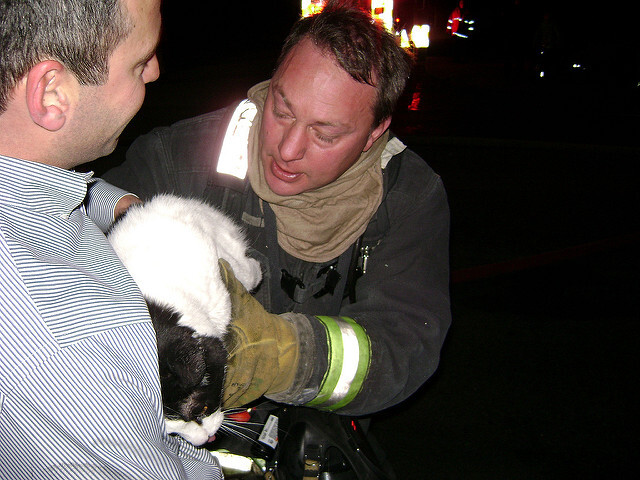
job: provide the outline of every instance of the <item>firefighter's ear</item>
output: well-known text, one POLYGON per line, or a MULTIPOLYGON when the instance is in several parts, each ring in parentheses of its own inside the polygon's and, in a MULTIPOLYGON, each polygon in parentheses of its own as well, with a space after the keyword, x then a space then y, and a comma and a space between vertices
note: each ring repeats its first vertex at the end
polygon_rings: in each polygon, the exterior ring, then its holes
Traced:
POLYGON ((65 123, 67 113, 70 107, 70 92, 68 91, 71 86, 69 80, 69 73, 59 61, 47 60, 37 64, 29 70, 26 80, 26 99, 28 111, 34 123, 50 131, 56 131, 62 128, 65 123))
POLYGON ((375 128, 371 132, 368 137, 367 142, 363 150, 365 152, 369 150, 373 144, 388 128, 391 122, 391 117, 386 117, 388 118, 383 119, 381 123, 375 128))

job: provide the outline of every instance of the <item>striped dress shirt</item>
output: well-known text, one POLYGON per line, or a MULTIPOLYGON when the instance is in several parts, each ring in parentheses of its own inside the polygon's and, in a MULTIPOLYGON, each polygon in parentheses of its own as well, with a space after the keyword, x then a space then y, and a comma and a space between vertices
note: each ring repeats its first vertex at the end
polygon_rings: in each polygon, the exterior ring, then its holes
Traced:
POLYGON ((154 331, 141 293, 114 253, 102 232, 112 220, 115 204, 124 192, 88 174, 73 172, 46 165, 0 156, 0 479, 221 479, 222 474, 216 459, 205 449, 197 449, 179 437, 168 436, 164 427, 154 331))

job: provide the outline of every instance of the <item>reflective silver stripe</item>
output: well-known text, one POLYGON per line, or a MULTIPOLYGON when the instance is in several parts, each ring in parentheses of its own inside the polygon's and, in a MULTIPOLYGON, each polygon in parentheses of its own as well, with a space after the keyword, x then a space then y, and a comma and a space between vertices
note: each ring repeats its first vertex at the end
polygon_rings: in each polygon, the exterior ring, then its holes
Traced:
POLYGON ((248 168, 248 142, 249 132, 254 118, 257 112, 255 104, 248 100, 243 100, 235 110, 232 116, 226 131, 217 166, 217 172, 230 175, 240 179, 245 179, 248 168))
POLYGON ((352 401, 361 389, 368 372, 371 357, 370 342, 365 330, 352 319, 345 317, 340 318, 321 316, 317 317, 326 328, 328 345, 328 367, 317 397, 306 405, 332 410, 343 407, 352 401))
POLYGON ((338 379, 338 383, 335 387, 333 392, 327 401, 328 404, 333 404, 344 398, 348 393, 357 371, 359 356, 359 348, 358 339, 352 326, 342 321, 338 321, 338 326, 342 335, 343 358, 342 359, 342 370, 338 379))

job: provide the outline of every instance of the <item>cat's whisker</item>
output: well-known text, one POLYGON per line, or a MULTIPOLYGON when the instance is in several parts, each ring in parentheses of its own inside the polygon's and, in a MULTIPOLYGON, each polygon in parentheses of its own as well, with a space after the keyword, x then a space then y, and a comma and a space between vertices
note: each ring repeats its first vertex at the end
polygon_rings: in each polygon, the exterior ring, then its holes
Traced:
MULTIPOLYGON (((234 429, 227 425, 222 425, 218 431, 218 433, 223 433, 230 436, 234 436, 241 439, 246 440, 252 443, 258 444, 257 440, 255 440, 252 436, 245 433, 239 430, 234 429)), ((245 429, 253 435, 257 435, 254 431, 249 429, 245 429)))
POLYGON ((176 419, 181 419, 181 417, 178 411, 172 408, 167 405, 164 405, 165 416, 167 416, 166 413, 172 414, 176 416, 175 420, 176 419))
POLYGON ((247 412, 251 412, 253 410, 250 408, 248 409, 244 407, 232 407, 224 410, 223 412, 225 415, 229 413, 237 413, 247 411, 247 412))
POLYGON ((266 407, 269 409, 273 409, 272 404, 266 401, 264 401, 254 406, 249 408, 249 410, 253 411, 257 411, 261 409, 262 408, 266 407))
POLYGON ((256 432, 255 429, 249 427, 256 427, 261 428, 265 424, 262 422, 240 421, 224 418, 221 425, 227 426, 233 428, 256 432))
POLYGON ((232 426, 243 427, 249 429, 251 429, 248 427, 260 427, 260 428, 264 426, 264 424, 260 422, 239 422, 224 420, 223 424, 232 426))
MULTIPOLYGON (((245 423, 237 423, 223 422, 223 426, 224 425, 230 428, 235 428, 233 429, 248 431, 255 432, 255 430, 251 428, 245 423)), ((262 427, 263 425, 264 424, 257 423, 253 423, 252 426, 262 427)))

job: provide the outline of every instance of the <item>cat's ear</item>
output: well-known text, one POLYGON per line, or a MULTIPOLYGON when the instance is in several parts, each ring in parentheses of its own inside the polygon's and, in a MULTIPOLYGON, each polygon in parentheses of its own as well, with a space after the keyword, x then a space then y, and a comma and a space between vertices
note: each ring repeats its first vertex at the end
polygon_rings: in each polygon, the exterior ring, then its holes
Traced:
POLYGON ((228 353, 222 340, 214 337, 207 337, 205 342, 203 338, 203 344, 206 348, 207 371, 209 383, 208 388, 211 393, 210 401, 215 402, 218 408, 221 406, 228 353))
POLYGON ((228 353, 222 339, 214 337, 203 337, 201 340, 201 344, 205 352, 207 364, 211 366, 220 365, 223 369, 226 364, 228 356, 228 353))
POLYGON ((183 389, 191 389, 199 386, 207 370, 205 354, 198 340, 190 335, 188 337, 184 337, 174 343, 174 348, 166 349, 165 354, 165 358, 169 371, 174 375, 176 383, 183 389))

